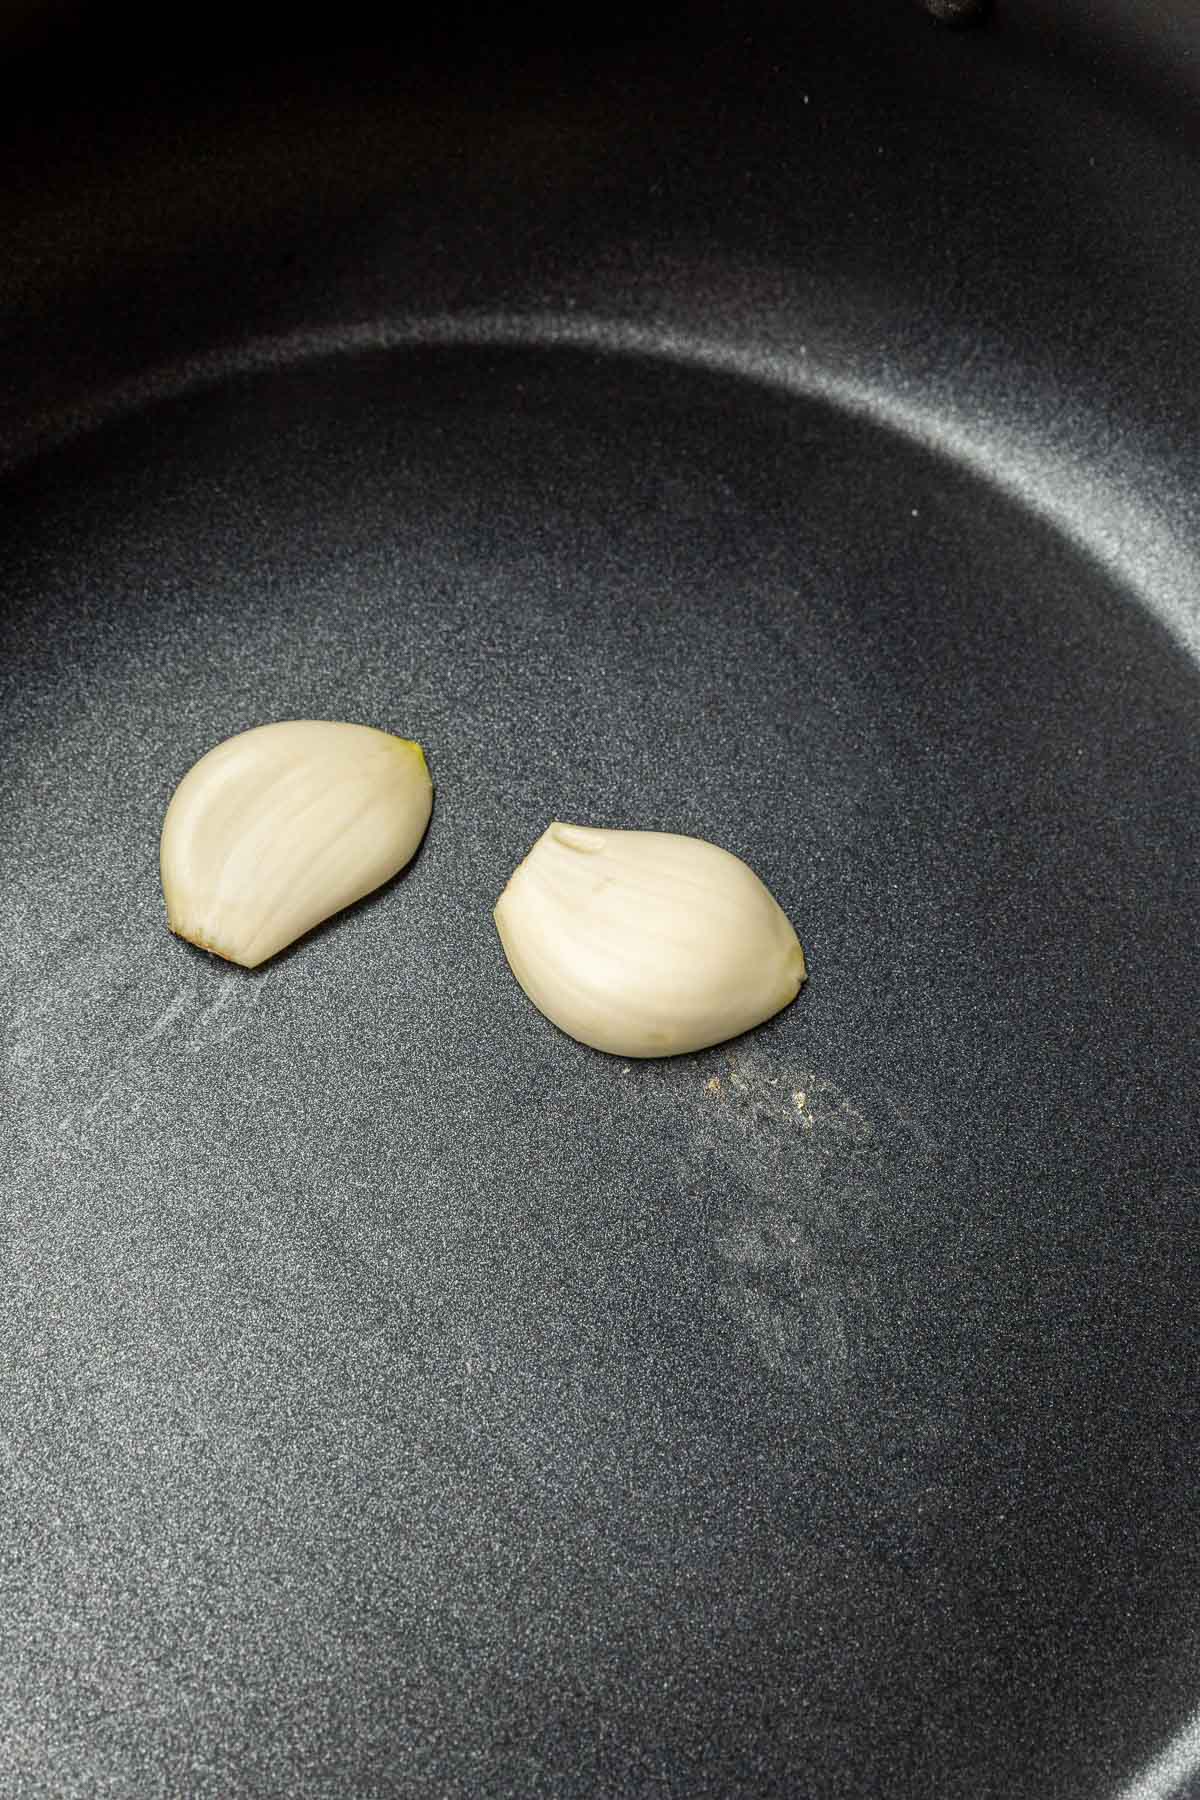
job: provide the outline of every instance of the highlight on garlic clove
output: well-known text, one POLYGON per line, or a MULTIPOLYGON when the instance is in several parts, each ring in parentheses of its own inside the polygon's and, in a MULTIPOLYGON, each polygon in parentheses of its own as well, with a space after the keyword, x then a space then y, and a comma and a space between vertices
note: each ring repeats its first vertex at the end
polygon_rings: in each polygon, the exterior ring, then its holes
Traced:
POLYGON ((630 1059, 691 1052, 724 1041, 763 1022, 793 1000, 806 977, 805 957, 791 923, 757 875, 736 856, 701 839, 659 832, 595 830, 554 822, 515 871, 494 910, 496 926, 512 972, 531 1001, 560 1029, 592 1048, 630 1059))
POLYGON ((168 925, 175 934, 230 961, 253 969, 302 935, 394 876, 415 854, 432 812, 432 784, 420 745, 363 725, 317 721, 288 721, 254 728, 223 741, 199 760, 178 785, 165 815, 159 851, 168 925))

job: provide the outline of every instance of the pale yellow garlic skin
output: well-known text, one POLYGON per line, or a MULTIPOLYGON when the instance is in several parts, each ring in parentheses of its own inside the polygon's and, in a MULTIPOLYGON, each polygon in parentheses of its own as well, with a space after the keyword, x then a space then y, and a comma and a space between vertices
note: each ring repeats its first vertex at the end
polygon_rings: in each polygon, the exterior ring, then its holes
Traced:
POLYGON ((741 859, 703 840, 666 833, 594 830, 554 822, 513 874, 495 909, 495 923, 512 972, 529 998, 558 1027, 587 1046, 624 1058, 653 1058, 695 1051, 729 1039, 762 1023, 793 1000, 806 977, 805 957, 793 927, 760 878, 741 859))
POLYGON ((258 967, 300 936, 393 877, 414 855, 430 819, 433 789, 420 745, 367 726, 319 721, 287 721, 258 727, 225 740, 199 760, 177 787, 165 817, 159 850, 169 928, 180 937, 246 968, 258 967))

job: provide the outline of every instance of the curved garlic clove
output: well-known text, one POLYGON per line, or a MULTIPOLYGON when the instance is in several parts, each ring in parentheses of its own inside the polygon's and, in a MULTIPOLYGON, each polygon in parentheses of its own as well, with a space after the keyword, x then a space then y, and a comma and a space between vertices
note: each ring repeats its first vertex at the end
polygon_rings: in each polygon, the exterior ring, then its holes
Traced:
POLYGON ((217 745, 194 765, 175 791, 164 820, 159 856, 169 929, 198 946, 252 969, 317 925, 387 881, 411 859, 426 829, 432 808, 432 786, 422 750, 416 743, 361 725, 316 721, 289 721, 250 729, 217 745))
POLYGON ((495 921, 509 965, 525 993, 556 1026, 593 1048, 633 1059, 698 1050, 747 1031, 793 1001, 806 975, 804 955, 792 926, 764 884, 742 860, 704 840, 657 832, 591 830, 553 822, 512 876, 495 909, 495 921))

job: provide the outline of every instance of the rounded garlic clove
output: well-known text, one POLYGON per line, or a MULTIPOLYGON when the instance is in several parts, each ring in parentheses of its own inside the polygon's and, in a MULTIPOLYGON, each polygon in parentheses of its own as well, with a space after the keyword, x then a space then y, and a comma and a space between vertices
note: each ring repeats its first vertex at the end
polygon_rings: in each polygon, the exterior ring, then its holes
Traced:
POLYGON ((288 721, 250 729, 217 745, 195 764, 175 790, 164 820, 159 856, 169 929, 198 946, 249 968, 258 966, 317 925, 387 881, 411 859, 425 831, 432 808, 432 785, 420 745, 366 726, 319 721, 288 721))
POLYGON ((593 1048, 628 1058, 656 1057, 697 1050, 731 1038, 763 1022, 794 999, 806 975, 804 955, 792 926, 762 881, 741 859, 700 839, 658 832, 593 830, 553 822, 512 876, 495 909, 496 926, 513 974, 529 998, 556 1026, 593 1048))

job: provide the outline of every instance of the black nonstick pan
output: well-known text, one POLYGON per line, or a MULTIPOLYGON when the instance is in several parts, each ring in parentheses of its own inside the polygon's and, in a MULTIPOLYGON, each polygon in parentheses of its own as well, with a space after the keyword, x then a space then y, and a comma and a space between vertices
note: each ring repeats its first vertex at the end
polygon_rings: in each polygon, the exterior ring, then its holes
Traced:
POLYGON ((389 50, 355 51, 346 17, 253 42, 227 13, 177 47, 92 12, 23 13, 4 40, 0 215, 0 1793, 24 1797, 899 1796, 907 1800, 1157 1800, 1200 1791, 1200 1171, 1197 346, 1200 342, 1200 24, 1189 5, 1010 0, 959 30, 900 0, 538 18, 447 14, 389 50), (560 1035, 516 987, 489 916, 510 872, 551 819, 696 833, 746 858, 797 925, 812 975, 795 1004, 751 1036, 694 1056, 626 1064, 560 1035), (426 845, 402 878, 252 974, 167 934, 156 862, 163 809, 190 764, 231 732, 285 717, 362 720, 423 742, 437 792, 426 845))

